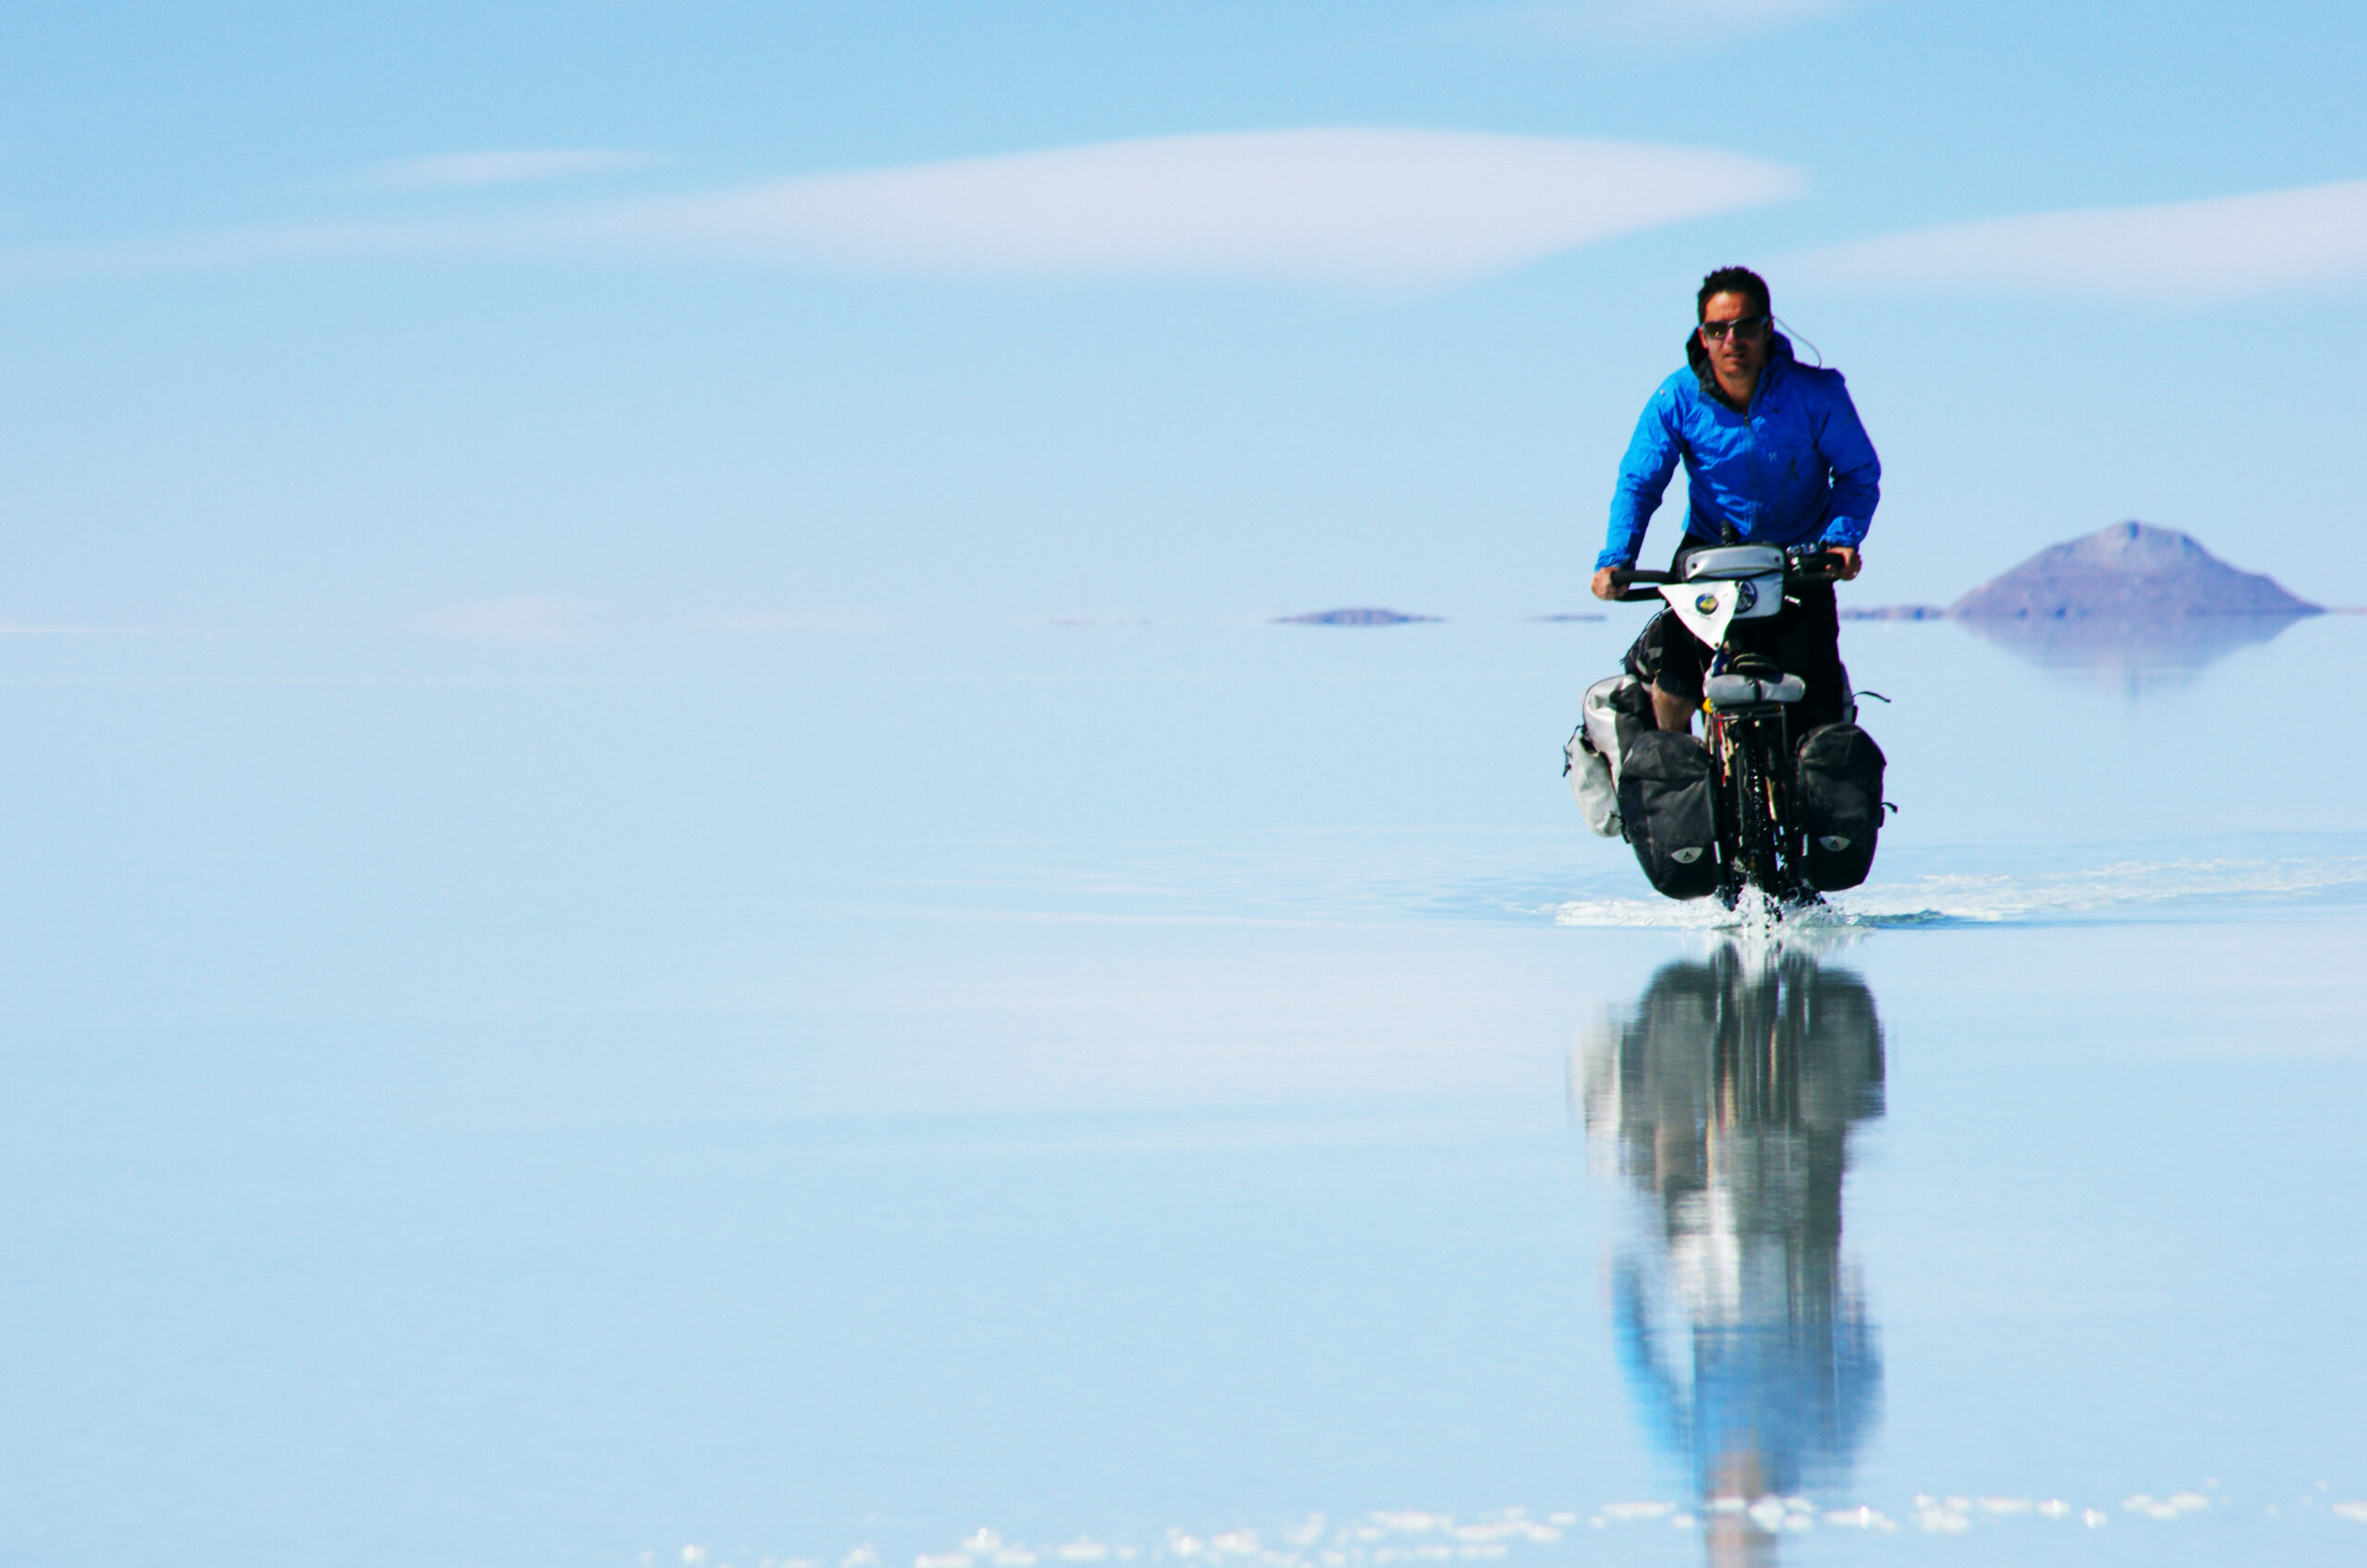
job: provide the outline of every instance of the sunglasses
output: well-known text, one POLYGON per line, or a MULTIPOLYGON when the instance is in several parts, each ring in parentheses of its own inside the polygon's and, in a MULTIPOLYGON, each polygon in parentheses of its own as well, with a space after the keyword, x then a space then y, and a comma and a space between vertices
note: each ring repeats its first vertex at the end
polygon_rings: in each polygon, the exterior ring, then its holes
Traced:
POLYGON ((1704 338, 1711 341, 1720 341, 1726 337, 1730 330, 1738 332, 1744 338, 1755 338, 1764 332, 1769 323, 1767 315, 1756 315, 1726 321, 1701 323, 1699 330, 1704 338))

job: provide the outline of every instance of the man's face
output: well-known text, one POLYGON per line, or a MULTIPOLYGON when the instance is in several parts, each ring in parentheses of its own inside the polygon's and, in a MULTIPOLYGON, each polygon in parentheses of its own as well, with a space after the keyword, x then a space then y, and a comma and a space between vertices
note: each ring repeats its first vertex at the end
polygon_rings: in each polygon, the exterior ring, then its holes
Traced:
POLYGON ((1770 324, 1748 296, 1738 292, 1722 292, 1711 296, 1704 307, 1699 332, 1700 339, 1721 381, 1753 381, 1767 359, 1770 324))

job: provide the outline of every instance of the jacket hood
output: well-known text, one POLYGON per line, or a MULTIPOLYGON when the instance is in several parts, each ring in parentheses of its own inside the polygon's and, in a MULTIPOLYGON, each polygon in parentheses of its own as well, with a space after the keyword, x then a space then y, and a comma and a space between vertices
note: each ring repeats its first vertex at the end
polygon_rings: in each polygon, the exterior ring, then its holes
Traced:
MULTIPOLYGON (((1724 397, 1719 389, 1710 364, 1708 352, 1701 343, 1697 330, 1687 335, 1686 341, 1686 360, 1705 396, 1723 401, 1724 397)), ((1795 362, 1793 347, 1784 333, 1771 330, 1768 370, 1772 371, 1777 364, 1795 362)))

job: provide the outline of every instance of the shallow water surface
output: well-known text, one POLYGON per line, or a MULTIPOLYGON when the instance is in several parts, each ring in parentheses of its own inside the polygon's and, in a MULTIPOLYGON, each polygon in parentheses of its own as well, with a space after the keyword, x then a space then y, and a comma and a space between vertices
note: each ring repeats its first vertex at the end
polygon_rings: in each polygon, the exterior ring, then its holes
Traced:
POLYGON ((2339 732, 2272 788, 2217 718, 2289 662, 2356 655, 2361 622, 2327 617, 2158 688, 2066 678, 1940 624, 1853 624, 1846 643, 1902 808, 1869 886, 1779 927, 1652 900, 1623 846, 1588 838, 1555 774, 1579 689, 1614 657, 1626 625, 844 628, 514 649, 295 635, 14 642, 6 934, 5 1390, 0 1551, 11 1560, 1008 1568, 1103 1562, 1335 1568, 1474 1562, 2352 1562, 2367 1555, 2367 1365, 2359 1354, 2367 1042, 2357 1021, 2367 931, 2367 748, 2339 732))

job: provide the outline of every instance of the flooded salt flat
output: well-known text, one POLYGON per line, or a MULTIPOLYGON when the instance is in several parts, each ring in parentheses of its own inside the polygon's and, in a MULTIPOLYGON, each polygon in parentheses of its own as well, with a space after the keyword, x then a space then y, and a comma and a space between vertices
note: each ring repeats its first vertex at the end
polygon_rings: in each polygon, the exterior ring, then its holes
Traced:
POLYGON ((2290 661, 2355 655, 2362 623, 2329 617, 2154 691, 2026 665, 1947 626, 1852 626, 1845 640, 1903 808, 1870 885, 1784 928, 1651 900, 1623 847, 1587 837, 1554 773, 1578 689, 1615 654, 1623 625, 899 629, 508 649, 290 636, 14 645, 5 1006, 6 1435, 0 1547, 11 1559, 1013 1567, 1101 1561, 1342 1568, 1457 1562, 2353 1562, 2367 1550, 2367 1367, 2358 1354, 2367 1060, 2356 956, 2367 948, 2367 748, 2345 733, 2272 790, 2212 724, 2290 661))

